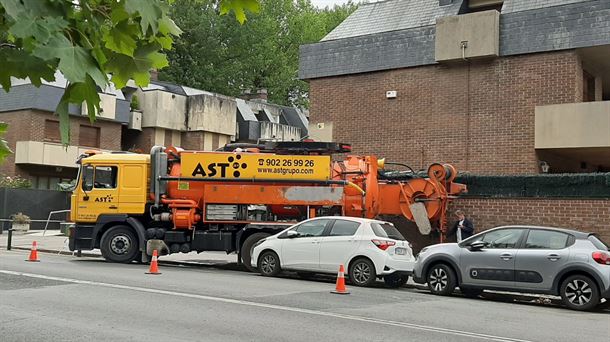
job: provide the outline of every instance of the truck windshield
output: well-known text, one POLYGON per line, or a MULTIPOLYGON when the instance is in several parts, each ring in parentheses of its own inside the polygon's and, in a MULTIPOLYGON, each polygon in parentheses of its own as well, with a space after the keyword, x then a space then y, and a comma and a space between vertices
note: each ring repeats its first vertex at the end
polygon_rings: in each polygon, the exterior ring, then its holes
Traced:
POLYGON ((609 251, 610 249, 610 245, 601 239, 599 236, 595 235, 589 235, 588 238, 594 245, 597 248, 601 250, 609 251))
POLYGON ((376 236, 381 237, 404 241, 405 239, 403 235, 391 224, 387 223, 382 223, 372 222, 371 226, 376 236))

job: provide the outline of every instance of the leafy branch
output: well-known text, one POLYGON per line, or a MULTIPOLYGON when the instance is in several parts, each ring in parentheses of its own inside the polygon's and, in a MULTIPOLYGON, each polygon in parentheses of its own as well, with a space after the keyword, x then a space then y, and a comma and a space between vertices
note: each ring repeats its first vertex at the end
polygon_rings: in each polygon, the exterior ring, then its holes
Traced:
MULTIPOLYGON (((86 105, 89 119, 93 122, 100 111, 100 99, 97 89, 104 89, 112 82, 117 89, 123 88, 130 79, 138 86, 146 86, 150 82, 150 69, 161 69, 169 64, 165 53, 172 48, 173 39, 181 34, 181 30, 168 15, 170 6, 175 0, 33 0, 0 0, 0 86, 9 93, 11 86, 11 77, 22 79, 28 78, 37 87, 44 81, 55 81, 55 71, 60 71, 69 83, 55 112, 59 117, 62 143, 66 145, 70 143, 69 104, 86 105)), ((258 0, 219 0, 220 12, 224 14, 232 12, 240 23, 244 23, 246 11, 258 12, 258 0)), ((10 152, 5 141, 0 140, 0 159, 10 152)), ((4 123, 1 130, 6 130, 4 123)))

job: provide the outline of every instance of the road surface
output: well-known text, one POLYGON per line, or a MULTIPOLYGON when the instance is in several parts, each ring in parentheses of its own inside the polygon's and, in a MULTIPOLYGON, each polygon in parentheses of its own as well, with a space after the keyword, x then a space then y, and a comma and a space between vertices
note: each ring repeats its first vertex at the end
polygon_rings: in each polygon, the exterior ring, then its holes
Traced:
POLYGON ((28 253, 21 251, 0 251, 0 341, 16 341, 318 341, 606 341, 610 335, 610 311, 605 310, 589 313, 571 311, 554 305, 513 303, 507 295, 492 295, 485 299, 469 299, 458 296, 437 297, 415 288, 386 289, 381 282, 374 288, 357 288, 348 286, 351 295, 332 295, 333 279, 301 280, 291 276, 280 278, 266 278, 255 274, 211 267, 189 267, 160 265, 161 275, 146 275, 147 265, 125 265, 108 263, 96 258, 80 258, 41 253, 42 263, 29 263, 24 261, 28 253))

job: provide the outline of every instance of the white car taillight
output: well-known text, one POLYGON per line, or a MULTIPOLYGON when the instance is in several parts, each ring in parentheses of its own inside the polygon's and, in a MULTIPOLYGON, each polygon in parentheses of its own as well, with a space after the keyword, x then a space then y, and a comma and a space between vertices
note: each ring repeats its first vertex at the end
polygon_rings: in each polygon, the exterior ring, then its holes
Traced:
POLYGON ((396 244, 394 241, 382 240, 377 239, 373 239, 372 242, 374 244, 380 249, 385 251, 388 248, 395 245, 396 244))

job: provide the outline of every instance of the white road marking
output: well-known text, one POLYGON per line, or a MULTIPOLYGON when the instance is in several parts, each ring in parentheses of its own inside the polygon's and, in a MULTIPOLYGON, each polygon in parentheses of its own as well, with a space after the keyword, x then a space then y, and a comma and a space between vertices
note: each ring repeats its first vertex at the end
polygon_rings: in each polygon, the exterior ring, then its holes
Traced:
POLYGON ((269 304, 226 298, 163 290, 132 286, 67 278, 50 276, 6 270, 0 270, 0 274, 5 274, 35 278, 73 283, 78 284, 104 287, 149 293, 189 298, 212 301, 270 309, 321 316, 385 325, 452 335, 501 342, 531 342, 533 341, 477 333, 452 329, 395 321, 385 320, 374 318, 344 314, 321 311, 269 304))

